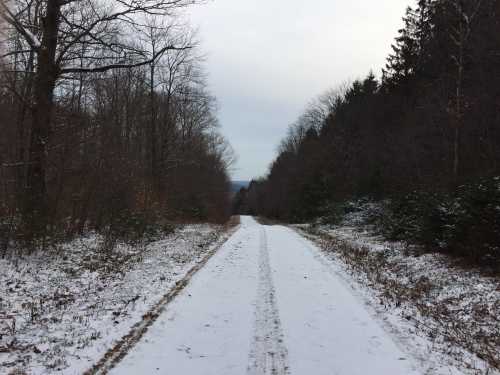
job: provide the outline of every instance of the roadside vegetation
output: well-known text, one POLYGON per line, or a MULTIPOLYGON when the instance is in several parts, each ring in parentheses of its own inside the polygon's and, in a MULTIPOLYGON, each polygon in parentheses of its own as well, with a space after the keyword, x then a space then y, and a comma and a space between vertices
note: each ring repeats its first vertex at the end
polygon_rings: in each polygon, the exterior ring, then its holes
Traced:
POLYGON ((0 237, 0 257, 32 253, 93 231, 106 236, 105 248, 110 248, 119 241, 136 242, 143 238, 171 232, 178 222, 225 222, 229 217, 229 169, 234 157, 231 148, 219 132, 216 110, 216 101, 207 88, 203 63, 196 34, 184 20, 182 11, 196 2, 143 0, 125 4, 120 1, 75 1, 39 0, 29 2, 13 0, 0 4, 4 29, 0 41, 0 237))

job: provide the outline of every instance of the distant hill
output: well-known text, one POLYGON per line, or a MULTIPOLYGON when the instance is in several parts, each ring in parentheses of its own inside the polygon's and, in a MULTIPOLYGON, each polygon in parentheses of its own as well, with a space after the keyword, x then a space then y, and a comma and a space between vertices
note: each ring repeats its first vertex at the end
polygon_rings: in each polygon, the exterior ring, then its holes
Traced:
POLYGON ((231 184, 231 192, 234 193, 238 192, 242 187, 243 187, 247 188, 250 182, 251 181, 232 181, 231 184))

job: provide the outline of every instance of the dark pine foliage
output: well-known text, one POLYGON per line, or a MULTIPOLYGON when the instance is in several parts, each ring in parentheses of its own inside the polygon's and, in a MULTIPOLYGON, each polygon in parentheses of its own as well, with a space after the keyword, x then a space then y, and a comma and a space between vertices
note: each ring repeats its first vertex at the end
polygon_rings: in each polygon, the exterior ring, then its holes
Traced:
POLYGON ((320 216, 328 216, 329 206, 361 196, 376 200, 390 198, 393 202, 391 214, 386 218, 388 236, 420 242, 427 247, 483 259, 498 258, 498 209, 498 184, 494 177, 500 175, 500 48, 500 0, 420 0, 416 9, 408 8, 404 20, 404 28, 400 30, 379 81, 372 73, 320 101, 320 106, 326 113, 318 122, 305 121, 319 108, 317 103, 292 127, 265 179, 251 186, 244 194, 251 198, 240 204, 246 211, 287 221, 304 222, 320 216))

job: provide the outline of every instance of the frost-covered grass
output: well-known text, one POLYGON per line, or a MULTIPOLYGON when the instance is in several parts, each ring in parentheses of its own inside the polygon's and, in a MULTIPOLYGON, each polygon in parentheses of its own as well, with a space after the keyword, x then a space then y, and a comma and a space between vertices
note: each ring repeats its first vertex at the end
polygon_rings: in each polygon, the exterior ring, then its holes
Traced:
POLYGON ((374 228, 365 225, 367 212, 378 210, 376 205, 360 213, 350 213, 338 226, 318 225, 302 225, 297 228, 320 244, 325 253, 339 264, 357 283, 370 304, 387 320, 393 322, 403 336, 411 341, 415 334, 425 339, 422 349, 418 355, 432 367, 434 363, 448 363, 470 374, 500 374, 500 280, 496 277, 486 275, 478 269, 462 267, 459 260, 437 253, 421 253, 417 247, 411 247, 403 243, 389 242, 374 234, 374 228), (407 322, 401 327, 400 321, 407 322))
POLYGON ((99 358, 155 305, 193 266, 204 258, 224 237, 222 227, 209 225, 187 225, 164 238, 147 245, 132 247, 121 243, 111 252, 101 251, 103 238, 94 234, 74 240, 55 249, 37 253, 27 257, 0 260, 0 283, 3 287, 0 291, 0 373, 4 374, 80 374, 93 365, 99 358))

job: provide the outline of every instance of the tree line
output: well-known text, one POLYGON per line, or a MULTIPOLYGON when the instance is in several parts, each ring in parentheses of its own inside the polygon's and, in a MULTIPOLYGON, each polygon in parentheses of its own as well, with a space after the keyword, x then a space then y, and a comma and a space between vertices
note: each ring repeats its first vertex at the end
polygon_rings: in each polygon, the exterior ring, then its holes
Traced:
MULTIPOLYGON (((280 146, 277 158, 272 162, 268 175, 252 182, 248 190, 244 188, 234 201, 234 211, 262 215, 287 221, 304 222, 326 214, 333 203, 363 197, 379 200, 390 198, 398 199, 416 191, 439 194, 454 194, 468 184, 476 184, 478 194, 474 201, 490 205, 493 219, 483 225, 494 231, 500 219, 494 203, 498 196, 498 183, 491 179, 500 174, 500 15, 500 0, 419 0, 417 6, 408 8, 404 17, 404 27, 399 31, 379 80, 373 74, 325 93, 311 103, 303 114, 290 128, 280 146), (480 193, 480 187, 491 186, 489 202, 480 193), (491 183, 482 183, 489 178, 491 183)), ((490 237, 498 249, 500 239, 491 232, 490 237)), ((475 215, 484 215, 484 210, 475 215)))
POLYGON ((228 192, 230 188, 228 172, 234 157, 230 146, 218 131, 216 100, 207 89, 203 63, 195 33, 182 19, 182 10, 194 3, 190 0, 138 0, 134 1, 70 0, 14 0, 1 5, 2 21, 5 25, 1 44, 0 107, 0 214, 4 238, 19 234, 25 239, 44 237, 50 230, 78 233, 90 228, 102 229, 115 222, 139 217, 143 220, 156 221, 159 217, 171 220, 202 220, 223 221, 229 214, 228 192))

